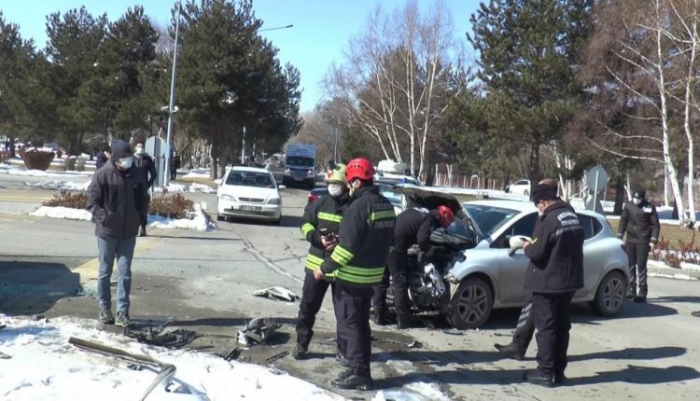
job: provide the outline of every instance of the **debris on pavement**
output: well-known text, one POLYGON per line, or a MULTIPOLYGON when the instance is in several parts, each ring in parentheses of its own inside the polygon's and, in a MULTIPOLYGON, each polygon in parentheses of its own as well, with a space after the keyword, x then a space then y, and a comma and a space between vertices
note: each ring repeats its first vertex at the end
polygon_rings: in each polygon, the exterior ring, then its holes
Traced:
POLYGON ((10 355, 6 354, 2 352, 0 352, 0 359, 10 359, 13 357, 10 355))
POLYGON ((278 286, 274 287, 270 287, 254 291, 252 295, 290 302, 293 302, 300 299, 300 297, 288 289, 281 287, 278 286))
POLYGON ((222 357, 225 361, 229 361, 236 360, 240 355, 242 351, 239 347, 235 347, 229 352, 224 355, 221 355, 222 357))
POLYGON ((158 326, 154 327, 149 319, 147 326, 141 327, 135 325, 124 328, 124 335, 130 338, 136 339, 140 343, 145 343, 151 345, 164 347, 174 349, 181 348, 190 343, 198 337, 196 331, 180 329, 164 333, 164 329, 174 322, 172 320, 168 320, 158 326))
POLYGON ((285 351, 278 354, 272 356, 266 359, 266 363, 271 363, 288 355, 289 355, 289 351, 285 351))
POLYGON ((391 344, 403 346, 409 348, 417 348, 415 349, 423 348, 423 344, 419 341, 415 340, 409 343, 395 340, 388 339, 390 340, 378 340, 378 342, 388 343, 391 344))
POLYGON ((272 318, 254 318, 248 323, 244 329, 238 332, 238 343, 245 346, 249 346, 255 344, 264 344, 276 333, 274 332, 282 326, 272 318))

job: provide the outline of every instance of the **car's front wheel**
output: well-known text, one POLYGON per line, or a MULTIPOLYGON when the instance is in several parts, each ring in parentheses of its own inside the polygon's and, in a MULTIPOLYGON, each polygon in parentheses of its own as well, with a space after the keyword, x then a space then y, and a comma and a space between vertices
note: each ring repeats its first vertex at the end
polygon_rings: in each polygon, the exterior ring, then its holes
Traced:
POLYGON ((471 277, 462 281, 453 295, 449 305, 447 318, 452 326, 462 330, 478 328, 484 324, 488 319, 491 313, 493 306, 493 295, 489 284, 484 280, 477 277, 471 277))
POLYGON ((625 300, 627 289, 627 283, 623 275, 620 272, 614 271, 606 275, 601 282, 596 292, 596 296, 590 303, 591 308, 596 314, 607 317, 616 315, 621 309, 625 300))

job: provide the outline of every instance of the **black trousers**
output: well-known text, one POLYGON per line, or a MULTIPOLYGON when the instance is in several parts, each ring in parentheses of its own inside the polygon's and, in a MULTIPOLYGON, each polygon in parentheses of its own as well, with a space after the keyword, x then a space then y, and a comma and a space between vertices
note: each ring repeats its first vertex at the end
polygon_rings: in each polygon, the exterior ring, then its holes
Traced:
POLYGON ((512 342, 517 345, 518 349, 525 353, 534 335, 535 327, 532 309, 532 293, 528 293, 520 314, 515 332, 514 333, 512 342))
POLYGON ((337 334, 340 351, 344 353, 347 358, 349 366, 355 374, 363 376, 370 376, 371 345, 370 310, 373 293, 373 288, 355 287, 342 282, 336 282, 336 289, 335 293, 336 301, 337 334))
POLYGON ((307 348, 314 334, 313 329, 317 314, 321 307, 327 291, 330 285, 333 295, 334 310, 336 302, 334 282, 325 280, 317 281, 310 270, 306 269, 306 273, 303 285, 302 294, 296 327, 297 338, 297 342, 307 348))
POLYGON ((394 305, 397 315, 402 316, 410 315, 410 309, 408 297, 408 286, 407 277, 410 266, 410 261, 407 253, 393 250, 389 254, 387 260, 387 269, 385 269, 381 283, 375 287, 373 301, 375 311, 382 310, 386 310, 386 295, 391 281, 393 281, 394 291, 394 305))
POLYGON ((650 248, 648 243, 633 243, 627 242, 625 246, 629 262, 630 274, 630 287, 634 292, 638 286, 640 295, 646 296, 648 288, 647 285, 647 265, 650 248))
POLYGON ((569 332, 571 327, 570 316, 570 307, 574 292, 552 294, 546 293, 533 293, 532 298, 532 310, 537 334, 538 354, 537 352, 538 374, 548 376, 563 374, 567 365, 567 354, 569 343, 569 332))
POLYGON ((170 170, 170 179, 172 180, 176 180, 177 178, 177 169, 176 167, 172 167, 170 170))

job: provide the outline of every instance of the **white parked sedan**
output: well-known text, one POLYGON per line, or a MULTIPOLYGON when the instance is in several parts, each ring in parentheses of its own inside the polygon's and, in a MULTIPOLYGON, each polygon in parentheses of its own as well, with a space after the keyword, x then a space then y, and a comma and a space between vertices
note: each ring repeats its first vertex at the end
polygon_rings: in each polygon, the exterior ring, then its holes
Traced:
POLYGON ((218 205, 218 220, 225 220, 231 218, 238 218, 262 220, 279 224, 282 217, 282 201, 279 191, 279 187, 270 171, 261 168, 243 167, 232 167, 223 178, 217 191, 218 205))
POLYGON ((506 192, 509 193, 528 196, 530 192, 531 187, 530 180, 524 179, 516 182, 512 184, 507 187, 506 192))
MULTIPOLYGON (((455 326, 462 329, 476 328, 484 324, 494 308, 522 307, 526 294, 523 287, 525 272, 529 261, 521 249, 509 257, 509 241, 511 237, 519 235, 531 237, 538 215, 536 207, 530 202, 488 200, 463 203, 464 209, 474 221, 479 231, 479 241, 475 247, 465 251, 466 261, 456 264, 445 277, 454 286, 447 319, 455 326)), ((593 310, 602 316, 613 316, 619 312, 624 303, 629 280, 628 263, 622 241, 618 239, 604 216, 588 210, 576 210, 585 231, 584 254, 584 287, 575 293, 574 302, 588 302, 593 310)))

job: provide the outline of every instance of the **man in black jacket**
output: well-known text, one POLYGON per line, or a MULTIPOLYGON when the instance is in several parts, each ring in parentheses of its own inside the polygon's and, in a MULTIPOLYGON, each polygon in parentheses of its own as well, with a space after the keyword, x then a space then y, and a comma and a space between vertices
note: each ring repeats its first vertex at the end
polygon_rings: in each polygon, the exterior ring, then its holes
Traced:
POLYGON ((374 319, 377 325, 386 325, 386 295, 390 282, 393 282, 394 304, 397 316, 397 327, 402 330, 412 326, 412 321, 408 296, 408 285, 407 278, 411 264, 408 254, 408 249, 417 244, 423 253, 430 249, 430 235, 436 228, 449 226, 454 220, 455 216, 451 209, 446 206, 440 206, 436 209, 432 210, 413 208, 404 211, 397 216, 394 232, 394 244, 390 251, 387 262, 387 266, 381 283, 375 287, 373 301, 375 314, 374 319))
MULTIPOLYGON (((535 332, 534 321, 532 314, 532 294, 528 292, 527 297, 521 310, 511 343, 506 345, 496 344, 493 346, 504 356, 512 359, 519 360, 523 359, 535 332)), ((558 184, 556 180, 552 179, 544 179, 537 184, 540 185, 548 185, 556 193, 558 190, 558 184)), ((556 198, 568 206, 570 211, 574 212, 574 208, 559 198, 556 198)))
MULTIPOLYGON (((145 152, 143 143, 140 142, 136 144, 136 151, 134 157, 134 164, 141 169, 147 182, 148 189, 150 190, 155 182, 158 176, 157 170, 154 162, 150 155, 145 152)), ((140 237, 146 236, 147 214, 144 218, 143 218, 139 234, 140 237)), ((150 197, 147 203, 146 210, 148 210, 150 205, 150 197)))
MULTIPOLYGON (((333 274, 328 274, 324 280, 316 281, 313 274, 314 270, 320 267, 324 261, 330 257, 336 244, 344 209, 350 199, 345 181, 345 165, 339 163, 328 175, 325 180, 328 186, 329 196, 323 197, 307 205, 302 219, 301 232, 310 244, 306 262, 306 272, 302 292, 296 328, 297 343, 291 355, 296 359, 303 359, 307 357, 308 347, 313 336, 313 328, 316 316, 320 309, 329 285, 334 295, 336 291, 333 274)), ((347 361, 341 350, 346 348, 338 343, 338 351, 336 357, 341 364, 347 365, 347 361)), ((333 296, 334 310, 336 310, 335 299, 333 296)))
POLYGON ((111 149, 109 146, 105 146, 105 148, 99 151, 96 157, 96 170, 98 170, 106 164, 107 164, 109 160, 111 157, 111 149))
POLYGON ((370 372, 371 342, 370 311, 373 287, 381 281, 384 273, 386 260, 393 238, 394 227, 396 218, 393 206, 387 199, 380 195, 377 187, 373 185, 374 168, 368 159, 360 158, 348 162, 346 170, 346 180, 350 188, 351 198, 339 228, 339 240, 332 253, 314 273, 316 279, 321 280, 327 275, 335 272, 336 278, 337 336, 339 345, 346 348, 340 351, 347 357, 349 369, 331 382, 333 386, 343 389, 369 390, 373 384, 370 372))
POLYGON ((627 202, 622 213, 618 229, 618 238, 622 239, 626 231, 627 235, 625 244, 630 268, 630 285, 628 289, 628 298, 634 298, 635 302, 646 302, 648 290, 647 279, 647 262, 649 252, 654 250, 660 234, 660 224, 655 206, 645 199, 645 189, 635 191, 632 202, 627 202), (639 291, 637 294, 637 286, 639 291))
POLYGON ((585 235, 577 215, 563 202, 557 199, 556 191, 547 185, 538 185, 533 192, 533 200, 541 214, 535 226, 532 241, 524 244, 524 253, 531 260, 525 275, 525 290, 532 292, 532 311, 537 333, 538 352, 537 356, 538 370, 525 374, 525 381, 551 388, 554 383, 563 384, 566 379, 564 373, 567 363, 567 352, 569 343, 570 317, 569 307, 576 290, 583 288, 583 246, 585 235))
POLYGON ((114 140, 111 149, 111 162, 95 172, 87 191, 87 208, 92 213, 99 250, 99 269, 97 287, 97 292, 99 303, 99 321, 106 324, 116 323, 111 310, 111 300, 110 283, 114 262, 116 257, 118 266, 117 311, 116 324, 123 327, 129 326, 129 317, 131 278, 131 267, 137 235, 142 220, 147 211, 147 184, 140 169, 133 165, 133 156, 129 144, 121 140, 114 140))

